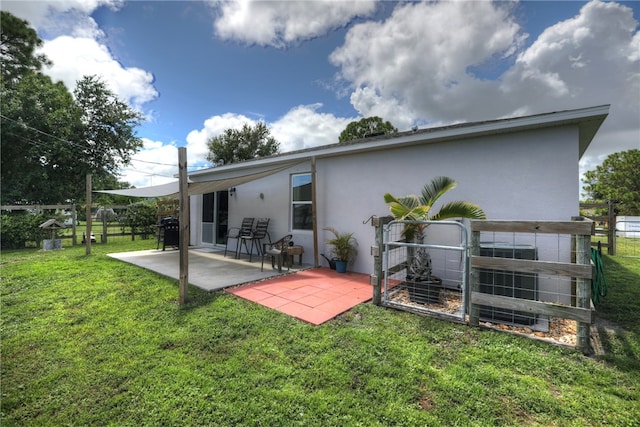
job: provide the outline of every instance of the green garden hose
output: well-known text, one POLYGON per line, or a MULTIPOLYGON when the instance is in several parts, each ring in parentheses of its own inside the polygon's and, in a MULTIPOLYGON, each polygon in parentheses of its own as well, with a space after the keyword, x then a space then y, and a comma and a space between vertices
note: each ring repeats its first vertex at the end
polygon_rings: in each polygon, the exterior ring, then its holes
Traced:
POLYGON ((604 270, 604 266, 602 258, 601 253, 598 249, 591 248, 591 259, 594 265, 594 276, 592 279, 592 301, 597 304, 600 300, 600 299, 606 296, 608 291, 608 286, 605 275, 604 270))

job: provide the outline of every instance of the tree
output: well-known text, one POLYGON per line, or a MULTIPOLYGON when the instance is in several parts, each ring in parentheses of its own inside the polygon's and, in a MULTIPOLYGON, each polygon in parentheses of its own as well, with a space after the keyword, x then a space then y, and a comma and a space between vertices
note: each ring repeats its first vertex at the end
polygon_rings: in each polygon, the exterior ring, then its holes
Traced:
POLYGON ((627 151, 614 153, 608 156, 601 165, 592 170, 585 173, 584 180, 584 188, 590 198, 595 201, 606 201, 611 200, 617 202, 618 213, 624 215, 640 215, 640 150, 633 149, 627 151))
POLYGON ((42 56, 35 56, 35 48, 43 43, 28 23, 2 11, 2 37, 1 41, 2 77, 0 92, 2 103, 0 130, 2 192, 0 196, 2 204, 35 203, 59 203, 82 198, 84 194, 84 175, 93 173, 95 182, 114 177, 119 167, 129 161, 132 154, 143 144, 134 131, 142 116, 121 101, 97 77, 85 77, 77 83, 74 97, 61 82, 54 82, 39 71, 48 61, 42 56))
POLYGON ((352 140, 364 138, 370 136, 376 136, 386 134, 398 133, 398 129, 393 126, 389 121, 385 121, 381 118, 377 116, 371 116, 373 117, 364 118, 360 120, 349 123, 339 136, 339 142, 344 142, 352 140))
POLYGON ((207 160, 215 163, 222 162, 226 164, 272 155, 278 153, 279 149, 279 143, 270 134, 268 127, 263 122, 259 122, 253 127, 246 123, 239 129, 226 129, 221 135, 210 138, 207 144, 209 151, 207 156, 207 160))
POLYGON ((136 136, 135 129, 140 123, 142 119, 141 114, 130 107, 109 90, 104 82, 95 76, 85 76, 78 82, 74 93, 76 102, 82 113, 82 128, 81 133, 83 152, 93 173, 99 173, 116 174, 120 166, 128 164, 132 156, 142 145, 142 140, 136 136))
POLYGON ((14 89, 5 92, 10 96, 3 100, 1 139, 2 159, 2 203, 59 203, 75 199, 81 199, 85 193, 84 176, 89 173, 95 176, 94 181, 112 180, 120 166, 128 163, 132 154, 142 145, 142 141, 134 135, 134 129, 139 123, 140 115, 118 99, 101 81, 94 77, 85 77, 78 83, 74 99, 61 82, 53 83, 50 78, 39 73, 28 72, 14 89))
POLYGON ((29 203, 54 203, 63 202, 76 196, 74 189, 85 172, 80 166, 82 162, 73 141, 77 140, 81 114, 71 95, 62 83, 54 84, 49 77, 39 73, 27 72, 12 89, 3 92, 3 102, 1 130, 1 154, 2 204, 29 203))
POLYGON ((27 21, 22 20, 7 12, 3 11, 0 14, 0 47, 1 73, 3 84, 11 84, 16 82, 22 76, 26 74, 30 71, 39 71, 43 66, 50 63, 44 55, 35 55, 35 49, 42 45, 42 41, 37 35, 36 31, 30 27, 27 21))

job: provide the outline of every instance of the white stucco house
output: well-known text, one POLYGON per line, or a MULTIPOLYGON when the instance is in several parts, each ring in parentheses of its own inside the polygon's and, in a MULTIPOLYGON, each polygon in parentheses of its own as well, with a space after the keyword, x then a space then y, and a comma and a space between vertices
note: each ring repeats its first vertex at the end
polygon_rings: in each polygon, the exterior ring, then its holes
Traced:
POLYGON ((458 187, 447 194, 442 201, 465 200, 479 204, 489 219, 530 220, 567 220, 579 214, 579 161, 609 113, 609 105, 425 129, 334 144, 190 172, 190 245, 223 245, 228 227, 239 226, 243 217, 270 218, 269 233, 273 241, 290 233, 295 243, 304 247, 303 262, 314 263, 314 238, 312 217, 312 198, 315 205, 319 253, 329 253, 325 242, 329 235, 323 228, 331 226, 342 232, 354 232, 361 252, 350 270, 370 274, 374 264, 368 248, 374 244, 374 229, 365 221, 373 215, 388 216, 388 208, 383 199, 385 191, 400 196, 419 193, 425 183, 437 176, 448 176, 458 181, 458 187), (315 197, 312 196, 312 173, 315 164, 315 197))

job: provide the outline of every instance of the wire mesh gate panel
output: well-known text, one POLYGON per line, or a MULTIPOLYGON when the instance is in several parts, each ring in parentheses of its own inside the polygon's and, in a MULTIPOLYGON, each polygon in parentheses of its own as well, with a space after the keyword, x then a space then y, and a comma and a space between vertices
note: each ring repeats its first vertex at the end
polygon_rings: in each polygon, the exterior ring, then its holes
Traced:
POLYGON ((615 254, 620 256, 629 257, 640 257, 640 216, 618 216, 616 219, 616 229, 615 254))
POLYGON ((384 226, 383 243, 384 251, 382 259, 384 279, 382 289, 381 302, 384 306, 461 321, 465 321, 468 290, 467 283, 468 279, 467 230, 463 224, 455 221, 392 221, 384 226), (415 231, 411 240, 407 240, 405 232, 409 229, 415 231))
POLYGON ((575 346, 585 352, 589 352, 589 333, 593 315, 590 305, 593 273, 591 263, 590 239, 594 231, 594 223, 577 216, 573 221, 470 221, 471 235, 470 243, 469 324, 476 326, 481 325, 552 340, 563 345, 575 346))

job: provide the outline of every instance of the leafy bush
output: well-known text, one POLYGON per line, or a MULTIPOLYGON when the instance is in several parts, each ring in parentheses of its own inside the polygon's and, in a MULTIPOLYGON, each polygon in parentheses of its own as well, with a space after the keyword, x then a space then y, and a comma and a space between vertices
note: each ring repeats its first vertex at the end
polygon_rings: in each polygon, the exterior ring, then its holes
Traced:
POLYGON ((42 213, 38 214, 22 211, 18 212, 4 213, 1 215, 0 238, 0 247, 3 249, 16 249, 25 248, 27 242, 35 242, 37 246, 44 239, 48 238, 49 232, 38 227, 49 218, 42 213))
POLYGON ((157 203, 141 202, 139 203, 131 204, 127 210, 124 220, 125 225, 130 227, 133 233, 153 234, 155 231, 154 227, 157 222, 157 203))

